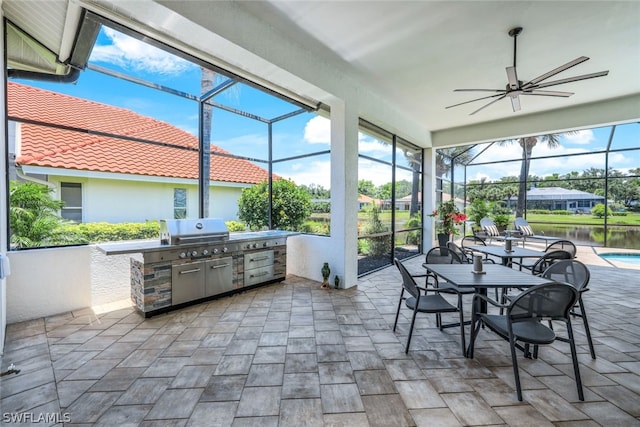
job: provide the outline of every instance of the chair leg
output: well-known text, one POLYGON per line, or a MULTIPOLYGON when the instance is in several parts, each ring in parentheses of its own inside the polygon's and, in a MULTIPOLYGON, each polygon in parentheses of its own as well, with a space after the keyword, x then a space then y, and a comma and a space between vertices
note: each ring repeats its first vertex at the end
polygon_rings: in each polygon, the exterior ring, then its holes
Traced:
POLYGON ((406 346, 405 351, 406 355, 408 353, 412 336, 414 326, 417 313, 417 310, 414 310, 411 323, 409 332, 406 346))
POLYGON ((522 395, 520 379, 519 375, 517 359, 516 352, 516 347, 515 338, 512 331, 510 331, 509 338, 510 347, 512 362, 514 373, 515 382, 518 400, 521 401, 523 400, 522 395))
POLYGON ((474 355, 474 348, 475 340, 479 332, 480 328, 475 325, 481 321, 476 318, 476 313, 472 311, 472 314, 470 336, 469 348, 465 357, 473 359, 474 355))
POLYGON ((459 318, 460 322, 461 342, 462 352, 463 356, 466 356, 466 343, 464 325, 464 316, 462 302, 462 298, 460 294, 458 297, 459 318))
POLYGON ((581 294, 579 297, 579 304, 582 318, 589 347, 592 359, 596 359, 596 356, 591 336, 587 317, 582 298, 581 294))
POLYGON ((582 384, 577 356, 572 326, 569 318, 566 323, 567 323, 567 329, 573 364, 576 383, 578 394, 580 401, 584 401, 584 397, 582 384))
POLYGON ((398 306, 394 324, 393 329, 394 333, 396 330, 396 328, 398 320, 402 302, 403 298, 402 299, 404 292, 404 287, 401 292, 401 293, 398 306))

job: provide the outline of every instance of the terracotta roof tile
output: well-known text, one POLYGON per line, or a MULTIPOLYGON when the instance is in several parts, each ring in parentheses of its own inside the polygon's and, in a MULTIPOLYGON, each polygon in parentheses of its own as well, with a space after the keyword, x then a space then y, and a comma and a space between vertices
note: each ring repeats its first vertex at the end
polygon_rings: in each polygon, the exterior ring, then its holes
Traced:
MULTIPOLYGON (((153 176, 198 179, 198 141, 196 137, 170 124, 137 114, 128 110, 15 83, 8 82, 8 112, 10 117, 29 120, 153 141, 159 144, 144 143, 99 135, 25 123, 21 123, 21 151, 15 163, 22 165, 153 176), (167 144, 184 148, 165 146, 160 144, 167 144)), ((268 171, 248 161, 212 155, 210 179, 215 181, 254 184, 267 179, 268 171)), ((229 153, 219 147, 211 145, 212 153, 229 153)))

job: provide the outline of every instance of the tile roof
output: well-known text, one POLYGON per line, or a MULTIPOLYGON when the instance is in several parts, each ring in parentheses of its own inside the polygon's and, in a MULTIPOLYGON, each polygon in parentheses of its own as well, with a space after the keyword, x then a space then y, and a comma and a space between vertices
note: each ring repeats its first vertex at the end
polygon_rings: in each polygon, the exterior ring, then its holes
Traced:
MULTIPOLYGON (((9 82, 7 99, 10 118, 43 122, 61 126, 89 130, 93 132, 82 132, 21 122, 21 148, 15 163, 23 165, 163 177, 198 179, 198 138, 170 124, 137 114, 132 111, 12 82, 9 82), (159 144, 138 142, 100 135, 99 133, 115 134, 157 142, 159 144)), ((212 155, 210 179, 214 181, 254 184, 268 179, 268 171, 248 161, 212 155)), ((230 154, 221 148, 211 145, 212 153, 230 154)))

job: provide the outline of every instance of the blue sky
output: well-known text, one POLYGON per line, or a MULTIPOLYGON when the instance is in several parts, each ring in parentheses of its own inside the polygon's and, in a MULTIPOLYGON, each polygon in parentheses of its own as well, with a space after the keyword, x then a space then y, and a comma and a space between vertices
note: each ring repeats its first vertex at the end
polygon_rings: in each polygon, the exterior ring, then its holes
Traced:
MULTIPOLYGON (((128 109, 172 124, 196 136, 198 125, 198 110, 196 102, 107 76, 90 70, 84 70, 76 84, 70 85, 25 81, 27 84, 128 109)), ((196 95, 200 93, 200 68, 196 65, 104 26, 91 55, 91 63, 177 90, 196 95)), ((311 113, 305 114, 274 124, 274 159, 329 150, 330 121, 311 113)), ((212 134, 212 143, 235 154, 256 158, 267 159, 267 126, 263 123, 216 109, 212 134)), ((217 102, 267 118, 273 118, 297 109, 297 107, 245 85, 239 85, 215 98, 217 102)), ((276 164, 275 172, 300 184, 315 184, 330 188, 329 155, 276 164)), ((610 127, 598 129, 584 130, 561 137, 561 147, 551 150, 540 143, 534 150, 535 156, 594 152, 607 146, 610 127)), ((478 167, 468 171, 468 179, 497 179, 501 176, 519 175, 521 150, 517 143, 509 146, 494 147, 483 154, 477 161, 516 160, 497 167, 478 167)), ((531 162, 531 173, 539 176, 604 167, 603 157, 598 154, 531 162)), ((360 160, 359 179, 367 179, 379 186, 391 181, 389 166, 360 160)), ((619 126, 612 147, 640 147, 640 125, 619 126)), ((358 152, 369 156, 388 160, 392 157, 389 147, 361 134, 358 152)), ((611 154, 609 166, 623 170, 640 167, 640 151, 611 154)), ((410 179, 409 175, 401 174, 397 179, 410 179)))

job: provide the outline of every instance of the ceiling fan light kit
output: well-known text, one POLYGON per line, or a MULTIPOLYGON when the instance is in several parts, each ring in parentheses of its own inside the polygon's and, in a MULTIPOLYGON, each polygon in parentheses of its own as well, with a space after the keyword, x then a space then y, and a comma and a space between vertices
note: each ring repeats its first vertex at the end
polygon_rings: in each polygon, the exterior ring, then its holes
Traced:
POLYGON ((518 79, 516 64, 517 54, 517 38, 522 32, 522 27, 513 27, 507 34, 514 38, 513 59, 513 66, 506 67, 507 81, 506 89, 454 89, 455 92, 491 92, 495 94, 466 101, 445 107, 450 108, 482 100, 493 99, 469 114, 473 115, 502 99, 509 98, 514 112, 520 111, 521 107, 519 95, 547 96, 560 97, 568 97, 574 94, 573 92, 546 90, 539 90, 544 88, 607 75, 609 70, 551 81, 546 81, 547 79, 556 75, 566 70, 589 60, 586 56, 579 57, 569 62, 526 82, 518 79))

